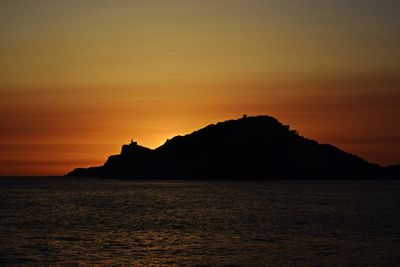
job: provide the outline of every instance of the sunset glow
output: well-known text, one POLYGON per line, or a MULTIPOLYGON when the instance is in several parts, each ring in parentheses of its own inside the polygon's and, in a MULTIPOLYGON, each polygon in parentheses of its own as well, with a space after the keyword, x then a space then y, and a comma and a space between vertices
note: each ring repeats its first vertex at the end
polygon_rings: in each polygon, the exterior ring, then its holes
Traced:
POLYGON ((61 175, 75 167, 101 165, 109 155, 119 153, 121 145, 134 139, 144 146, 154 148, 164 143, 167 138, 189 133, 208 124, 247 115, 268 114, 298 130, 300 134, 323 143, 328 143, 382 165, 400 163, 400 18, 398 14, 400 2, 392 1, 272 1, 241 1, 235 0, 205 1, 49 1, 0 1, 0 175, 61 175))

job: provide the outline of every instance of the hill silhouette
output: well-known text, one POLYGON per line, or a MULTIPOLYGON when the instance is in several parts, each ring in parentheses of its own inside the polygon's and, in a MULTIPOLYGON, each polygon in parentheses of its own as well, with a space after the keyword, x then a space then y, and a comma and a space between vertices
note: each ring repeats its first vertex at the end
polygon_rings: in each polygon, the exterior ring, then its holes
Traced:
POLYGON ((360 157, 343 151, 329 144, 322 144, 299 135, 296 130, 291 130, 289 126, 281 124, 277 119, 269 116, 259 116, 251 117, 243 116, 243 118, 213 124, 185 136, 176 136, 161 146, 153 150, 139 145, 133 142, 128 145, 124 145, 119 155, 110 156, 103 166, 87 168, 88 169, 78 168, 67 174, 69 176, 82 176, 116 178, 151 179, 351 179, 388 178, 398 177, 399 171, 398 166, 383 168, 375 164, 370 163, 360 157))

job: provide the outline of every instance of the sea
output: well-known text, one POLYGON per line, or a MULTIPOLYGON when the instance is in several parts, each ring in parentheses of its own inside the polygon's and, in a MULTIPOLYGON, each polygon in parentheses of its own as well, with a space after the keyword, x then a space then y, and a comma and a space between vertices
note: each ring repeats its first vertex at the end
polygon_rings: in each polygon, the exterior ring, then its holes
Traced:
POLYGON ((2 177, 0 181, 0 266, 400 266, 400 181, 389 180, 361 181, 246 181, 147 181, 56 177, 2 177))

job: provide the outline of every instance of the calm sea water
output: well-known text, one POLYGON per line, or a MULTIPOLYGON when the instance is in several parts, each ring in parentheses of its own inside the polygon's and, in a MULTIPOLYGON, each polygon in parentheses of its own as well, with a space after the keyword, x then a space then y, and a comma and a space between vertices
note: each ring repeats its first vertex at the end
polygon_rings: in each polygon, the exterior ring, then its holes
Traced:
POLYGON ((134 181, 57 178, 0 178, 0 265, 34 266, 51 266, 134 265, 155 266, 159 265, 268 266, 400 266, 400 183, 395 181, 378 181, 320 182, 316 181, 256 182, 134 181))

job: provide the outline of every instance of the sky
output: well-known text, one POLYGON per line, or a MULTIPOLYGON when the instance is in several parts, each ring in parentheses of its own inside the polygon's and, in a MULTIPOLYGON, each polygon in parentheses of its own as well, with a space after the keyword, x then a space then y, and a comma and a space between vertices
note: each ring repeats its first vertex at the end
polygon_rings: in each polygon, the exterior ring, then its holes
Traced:
POLYGON ((269 114, 295 129, 302 135, 324 143, 330 143, 373 162, 383 165, 400 163, 400 28, 400 1, 343 0, 202 0, 116 1, 2 0, 0 7, 0 175, 61 175, 76 167, 85 167, 103 164, 109 155, 119 153, 121 145, 133 139, 143 146, 155 148, 164 143, 167 138, 188 133, 212 123, 248 115, 269 114))

